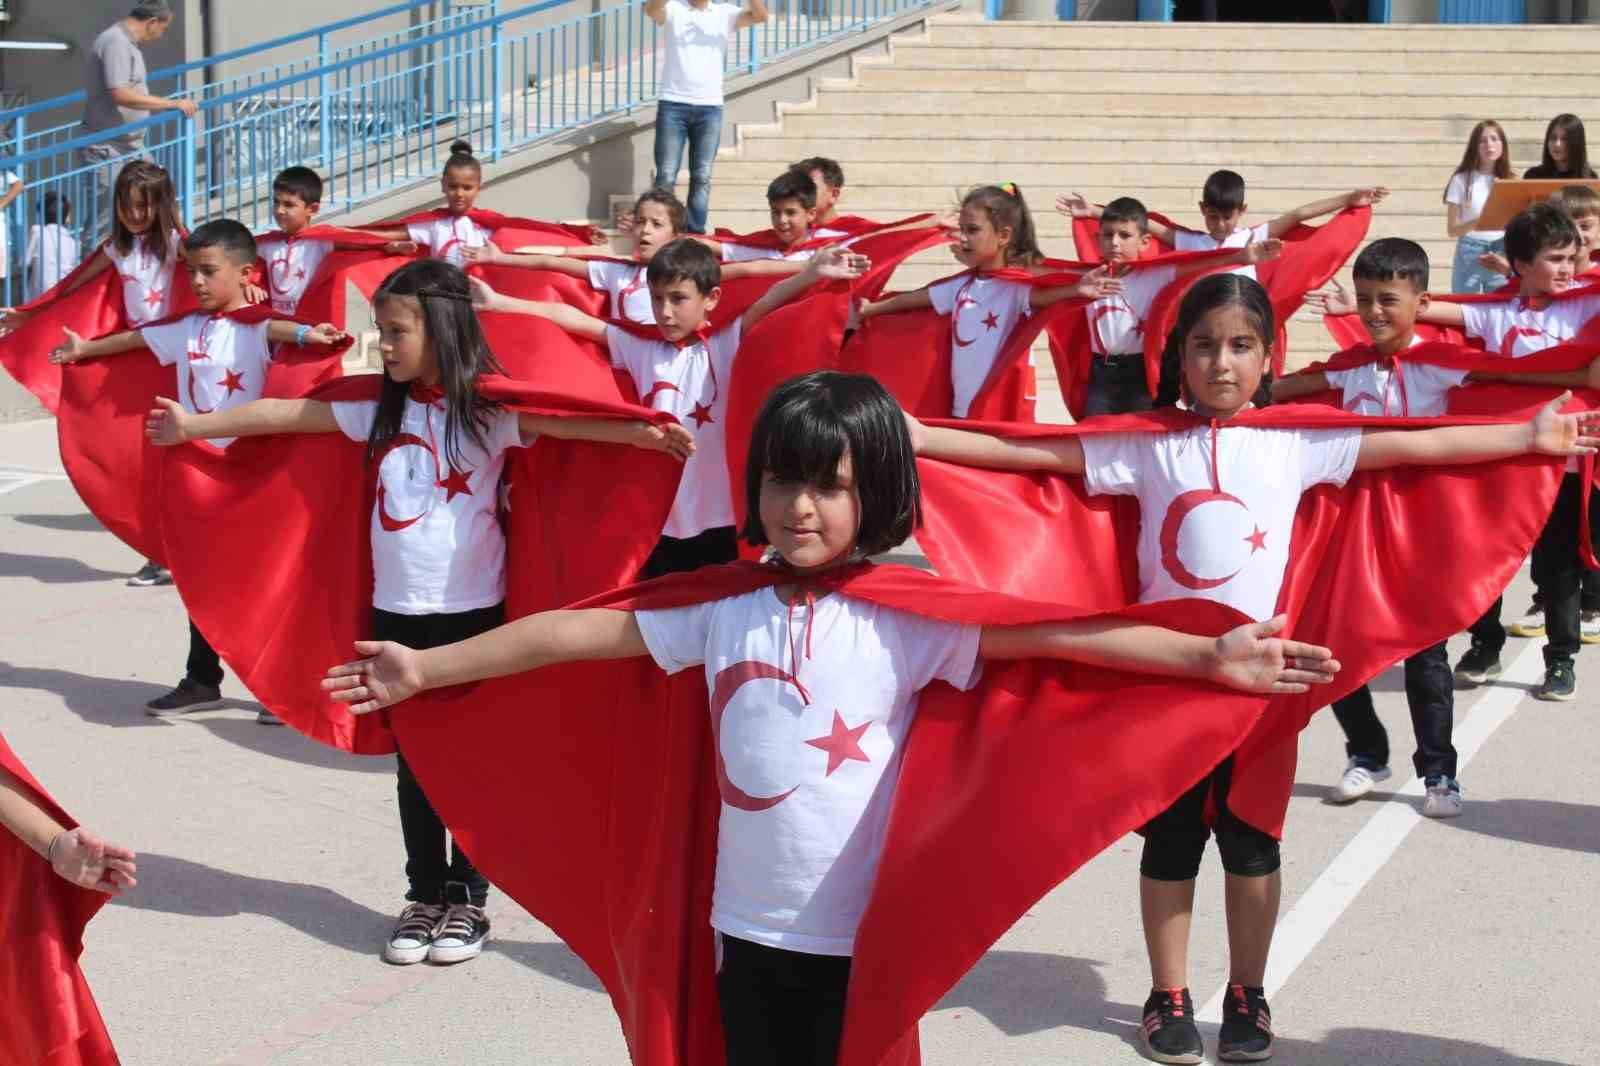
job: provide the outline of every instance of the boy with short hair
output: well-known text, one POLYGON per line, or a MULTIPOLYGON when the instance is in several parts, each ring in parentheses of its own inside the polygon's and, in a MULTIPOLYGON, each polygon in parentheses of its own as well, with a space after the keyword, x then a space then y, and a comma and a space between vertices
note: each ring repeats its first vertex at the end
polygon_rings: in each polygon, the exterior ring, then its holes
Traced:
POLYGON ((693 238, 710 249, 724 262, 741 262, 762 259, 806 260, 814 254, 815 248, 801 248, 805 243, 820 238, 847 237, 843 232, 814 228, 817 211, 818 189, 810 174, 790 167, 769 183, 766 194, 769 207, 772 238, 770 242, 743 244, 734 241, 700 236, 693 238))
POLYGON ((726 456, 726 388, 742 338, 761 320, 823 279, 855 279, 870 265, 862 255, 827 247, 810 258, 803 271, 774 285, 740 317, 712 332, 708 319, 721 297, 721 268, 714 254, 695 237, 685 237, 668 243, 650 260, 646 272, 657 326, 649 331, 603 321, 566 304, 510 298, 474 278, 474 294, 484 311, 526 314, 545 318, 572 334, 607 346, 613 367, 630 372, 643 405, 672 413, 694 436, 694 452, 685 463, 676 498, 659 542, 640 574, 646 578, 732 561, 737 555, 735 521, 726 456))
MULTIPOLYGON (((344 334, 330 323, 312 326, 252 311, 244 292, 257 260, 257 247, 248 229, 236 220, 218 220, 200 225, 182 244, 199 310, 172 320, 161 320, 89 341, 66 329, 66 341, 51 354, 52 361, 61 364, 148 348, 160 363, 176 367, 178 400, 189 412, 199 413, 237 406, 262 396, 274 345, 286 343, 332 345, 344 340, 344 334)), ((147 712, 157 717, 221 707, 220 685, 223 675, 220 659, 192 622, 186 675, 173 690, 147 703, 147 712)), ((278 724, 276 717, 263 710, 257 719, 267 724, 278 724)), ((232 441, 217 440, 218 448, 232 441)))
POLYGON ((816 188, 816 199, 814 225, 825 226, 838 216, 837 206, 845 184, 845 176, 839 163, 831 158, 816 156, 802 160, 793 165, 792 169, 808 174, 816 188))

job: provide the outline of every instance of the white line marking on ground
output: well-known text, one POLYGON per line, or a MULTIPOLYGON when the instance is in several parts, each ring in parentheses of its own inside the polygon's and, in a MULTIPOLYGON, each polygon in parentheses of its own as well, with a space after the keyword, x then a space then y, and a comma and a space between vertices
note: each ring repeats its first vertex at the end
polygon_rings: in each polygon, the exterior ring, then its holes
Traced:
MULTIPOLYGON (((1423 780, 1415 777, 1380 807, 1277 924, 1265 979, 1265 992, 1269 999, 1275 995, 1397 849, 1414 827, 1424 819, 1414 800, 1424 794, 1423 780)), ((1494 685, 1489 686, 1454 730, 1453 739, 1458 755, 1459 774, 1492 735, 1517 710, 1527 692, 1517 685, 1537 682, 1543 677, 1542 640, 1529 641, 1494 685)), ((1196 1015, 1198 1022, 1220 1023, 1225 986, 1196 1015)), ((1465 817, 1471 817, 1470 802, 1465 817)))

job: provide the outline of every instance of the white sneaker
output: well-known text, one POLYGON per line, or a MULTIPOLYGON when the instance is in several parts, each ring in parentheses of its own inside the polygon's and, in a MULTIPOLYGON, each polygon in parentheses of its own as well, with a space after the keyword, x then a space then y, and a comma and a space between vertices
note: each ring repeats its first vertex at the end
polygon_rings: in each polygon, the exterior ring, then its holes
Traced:
POLYGON ((1392 772, 1387 766, 1370 769, 1353 758, 1349 762, 1340 780, 1332 790, 1332 797, 1335 802, 1345 803, 1353 801, 1367 794, 1379 783, 1388 779, 1392 772))
POLYGON ((1542 606, 1536 604, 1531 606, 1527 613, 1512 622, 1506 627, 1509 634, 1524 638, 1535 638, 1544 636, 1546 632, 1545 614, 1542 606))
POLYGON ((445 906, 412 902, 402 911, 383 952, 383 958, 392 964, 407 965, 420 962, 427 957, 446 912, 445 906))
POLYGON ((1437 782, 1426 785, 1426 791, 1422 811, 1423 815, 1430 818, 1446 818, 1457 817, 1462 813, 1463 803, 1457 782, 1449 778, 1441 778, 1437 782))
POLYGON ((449 905, 446 915, 438 928, 427 958, 431 963, 450 964, 469 960, 479 955, 489 935, 490 923, 484 910, 476 906, 458 903, 449 905))
POLYGON ((1580 641, 1585 644, 1600 644, 1600 611, 1581 611, 1580 616, 1580 641))

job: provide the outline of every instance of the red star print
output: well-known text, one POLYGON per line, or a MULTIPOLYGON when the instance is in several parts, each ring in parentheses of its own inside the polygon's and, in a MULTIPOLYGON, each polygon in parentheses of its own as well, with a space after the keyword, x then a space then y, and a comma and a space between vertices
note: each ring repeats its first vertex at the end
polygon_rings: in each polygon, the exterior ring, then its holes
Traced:
POLYGON ((1259 551, 1264 551, 1266 548, 1265 540, 1266 536, 1266 532, 1260 530, 1258 526, 1253 526, 1253 533, 1242 539, 1252 545, 1252 555, 1259 551))
POLYGON ((243 382, 242 375, 230 369, 225 371, 224 376, 221 383, 230 396, 233 392, 243 391, 244 387, 243 382))
POLYGON ((160 289, 151 289, 146 292, 144 300, 148 307, 153 308, 158 307, 164 296, 164 290, 160 289))
POLYGON ((296 280, 304 280, 307 276, 305 268, 302 266, 297 269, 295 276, 296 280))
POLYGON ((708 405, 701 403, 697 403, 694 407, 689 416, 696 424, 697 428, 702 427, 707 423, 714 421, 711 415, 708 405))
POLYGON ((832 728, 829 735, 805 741, 805 743, 828 753, 828 764, 825 776, 830 776, 846 760, 871 762, 859 745, 860 738, 871 725, 870 721, 853 728, 847 728, 837 709, 834 713, 832 728))
POLYGON ((999 321, 997 315, 991 310, 982 321, 987 330, 994 330, 998 328, 999 321))
POLYGON ((436 483, 436 487, 445 489, 447 493, 446 503, 450 502, 458 494, 472 494, 472 490, 469 484, 470 471, 461 471, 451 466, 447 476, 436 483))

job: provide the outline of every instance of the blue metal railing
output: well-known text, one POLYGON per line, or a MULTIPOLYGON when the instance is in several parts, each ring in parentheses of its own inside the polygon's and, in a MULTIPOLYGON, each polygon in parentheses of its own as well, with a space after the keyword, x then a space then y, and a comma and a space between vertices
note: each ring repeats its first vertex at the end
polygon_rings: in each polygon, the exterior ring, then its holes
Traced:
MULTIPOLYGON (((282 47, 284 42, 316 42, 319 54, 194 90, 201 113, 192 121, 175 111, 158 113, 110 131, 66 136, 25 149, 20 132, 8 141, 19 149, 0 169, 21 173, 27 187, 7 214, 14 237, 45 221, 45 195, 72 203, 74 231, 87 255, 108 229, 112 207, 103 192, 125 158, 89 160, 80 153, 117 138, 142 135, 146 153, 173 176, 182 218, 190 227, 213 218, 236 218, 258 231, 271 228, 271 180, 280 169, 297 164, 316 168, 325 179, 324 216, 438 176, 454 138, 467 139, 486 162, 605 116, 625 113, 656 100, 664 40, 637 0, 540 25, 569 0, 549 0, 502 12, 499 0, 459 7, 430 22, 350 45, 331 45, 330 32, 357 24, 355 19, 259 47, 282 47)), ((728 48, 728 73, 742 74, 930 5, 933 0, 779 0, 767 22, 740 33, 728 48)), ((0 289, 7 305, 20 299, 19 270, 12 269, 0 289)), ((24 127, 28 107, 5 113, 24 127)), ((383 15, 420 6, 400 3, 383 15)), ((12 240, 13 258, 26 241, 12 240)), ((217 57, 184 70, 223 61, 217 57)))

